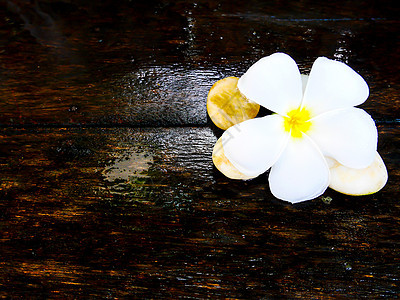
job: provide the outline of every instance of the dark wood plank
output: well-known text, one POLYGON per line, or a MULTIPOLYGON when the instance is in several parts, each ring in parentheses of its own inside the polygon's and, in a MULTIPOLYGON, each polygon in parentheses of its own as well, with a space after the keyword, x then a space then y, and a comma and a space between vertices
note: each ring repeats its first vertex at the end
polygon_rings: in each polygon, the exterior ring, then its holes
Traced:
POLYGON ((213 1, 194 3, 179 1, 173 4, 161 1, 138 4, 122 1, 117 5, 110 1, 99 4, 58 1, 54 2, 40 1, 36 6, 23 1, 9 1, 9 7, 1 10, 0 27, 2 47, 0 54, 1 64, 0 99, 0 126, 55 125, 97 125, 166 126, 207 124, 206 97, 209 89, 215 81, 227 76, 240 76, 257 59, 278 51, 286 52, 295 58, 303 72, 308 72, 315 57, 325 56, 346 62, 365 77, 371 88, 371 99, 363 105, 378 122, 398 121, 400 97, 398 55, 400 21, 396 9, 385 2, 368 5, 352 3, 336 4, 287 3, 273 5, 254 0, 247 4, 217 3, 213 1))
POLYGON ((226 298, 300 297, 313 298, 336 297, 379 297, 394 298, 400 292, 399 258, 399 182, 400 132, 398 127, 379 126, 379 149, 389 169, 389 183, 379 194, 362 197, 350 197, 328 190, 323 196, 300 205, 288 205, 271 197, 265 176, 249 182, 227 180, 213 168, 210 155, 216 136, 210 128, 64 129, 2 129, 0 141, 0 224, 1 228, 0 251, 0 296, 8 298, 71 298, 75 297, 144 298, 188 297, 193 298, 226 298), (325 197, 332 197, 329 205, 325 197))
POLYGON ((251 0, 244 3, 228 1, 118 1, 40 0, 36 1, 12 0, 0 3, 0 255, 0 298, 240 298, 396 298, 400 292, 399 281, 399 160, 400 156, 399 99, 399 9, 396 1, 342 1, 318 3, 306 1, 276 2, 251 0), (287 52, 295 58, 303 72, 308 72, 315 57, 325 56, 346 62, 365 78, 371 89, 370 99, 362 106, 378 121, 379 150, 388 167, 390 181, 380 193, 363 197, 350 197, 328 190, 322 197, 297 205, 290 205, 272 198, 265 176, 246 182, 228 180, 214 168, 211 161, 212 146, 221 132, 207 121, 205 101, 208 90, 215 81, 227 76, 239 76, 257 59, 277 51, 287 52))

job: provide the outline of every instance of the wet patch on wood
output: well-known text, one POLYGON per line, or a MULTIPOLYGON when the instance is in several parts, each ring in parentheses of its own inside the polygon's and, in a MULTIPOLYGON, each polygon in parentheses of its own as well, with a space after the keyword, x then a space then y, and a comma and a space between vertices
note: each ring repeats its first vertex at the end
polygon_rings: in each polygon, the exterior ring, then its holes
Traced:
POLYGON ((116 1, 15 1, 0 4, 0 67, 0 229, 0 298, 176 298, 283 298, 376 297, 395 298, 399 292, 399 163, 399 86, 398 45, 400 20, 396 3, 307 3, 303 2, 277 3, 254 1, 238 4, 231 1, 152 1, 148 2, 116 1), (302 72, 308 73, 315 58, 324 56, 347 63, 363 76, 370 86, 370 98, 362 107, 377 121, 379 134, 378 150, 387 165, 390 181, 378 194, 360 197, 345 196, 329 189, 319 198, 295 206, 276 200, 270 193, 266 174, 250 181, 229 180, 213 167, 211 156, 213 146, 222 132, 207 119, 206 100, 208 91, 217 80, 230 76, 241 76, 257 59, 278 51, 288 53, 297 61, 302 72))

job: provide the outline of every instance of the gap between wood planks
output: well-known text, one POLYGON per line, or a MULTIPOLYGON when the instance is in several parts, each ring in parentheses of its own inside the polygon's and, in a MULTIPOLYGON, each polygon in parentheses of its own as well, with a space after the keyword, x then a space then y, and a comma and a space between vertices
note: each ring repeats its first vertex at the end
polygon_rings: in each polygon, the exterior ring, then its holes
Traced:
MULTIPOLYGON (((181 123, 164 125, 152 124, 133 124, 123 123, 125 124, 115 123, 104 124, 102 123, 87 123, 83 124, 77 123, 71 123, 67 124, 63 123, 54 124, 50 123, 40 123, 36 124, 32 123, 26 124, 0 124, 0 128, 3 129, 12 128, 16 129, 45 128, 53 128, 57 129, 62 128, 164 128, 187 127, 205 127, 210 126, 210 123, 187 123, 183 124, 181 123)), ((394 119, 392 120, 374 120, 376 125, 400 125, 400 119, 394 119)))

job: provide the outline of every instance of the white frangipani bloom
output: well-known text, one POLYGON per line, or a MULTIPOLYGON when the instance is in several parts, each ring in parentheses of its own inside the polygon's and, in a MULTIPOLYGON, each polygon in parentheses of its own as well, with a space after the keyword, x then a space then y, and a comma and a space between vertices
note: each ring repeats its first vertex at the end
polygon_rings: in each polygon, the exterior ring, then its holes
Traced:
POLYGON ((302 76, 294 60, 288 54, 276 53, 257 61, 238 81, 238 88, 245 97, 276 113, 274 114, 242 122, 227 129, 221 137, 224 152, 226 157, 239 172, 251 177, 256 177, 271 168, 269 179, 270 188, 275 197, 294 203, 315 198, 322 194, 330 183, 330 172, 327 160, 332 158, 345 167, 355 169, 362 169, 371 165, 377 153, 377 131, 374 121, 365 111, 354 107, 364 102, 369 97, 369 88, 364 79, 344 63, 321 57, 314 62, 308 78, 302 76))

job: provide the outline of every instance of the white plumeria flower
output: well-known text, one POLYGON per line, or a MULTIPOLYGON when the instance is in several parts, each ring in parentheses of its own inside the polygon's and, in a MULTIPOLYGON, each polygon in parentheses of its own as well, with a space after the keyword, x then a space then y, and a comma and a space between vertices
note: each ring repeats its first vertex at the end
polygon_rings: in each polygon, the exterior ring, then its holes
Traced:
POLYGON ((238 81, 238 88, 245 97, 276 113, 274 114, 242 122, 227 129, 221 137, 225 155, 236 169, 247 176, 255 177, 270 169, 269 180, 271 192, 277 198, 295 203, 316 198, 324 192, 330 183, 330 172, 327 160, 332 158, 345 167, 353 169, 362 169, 371 165, 377 153, 377 130, 373 120, 364 110, 353 107, 364 102, 369 97, 369 88, 364 79, 348 66, 340 62, 321 57, 314 62, 306 84, 302 84, 302 76, 294 60, 288 54, 276 53, 257 61, 238 81))

